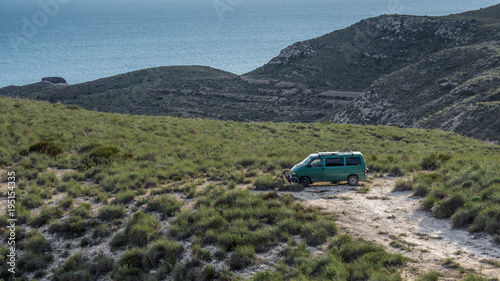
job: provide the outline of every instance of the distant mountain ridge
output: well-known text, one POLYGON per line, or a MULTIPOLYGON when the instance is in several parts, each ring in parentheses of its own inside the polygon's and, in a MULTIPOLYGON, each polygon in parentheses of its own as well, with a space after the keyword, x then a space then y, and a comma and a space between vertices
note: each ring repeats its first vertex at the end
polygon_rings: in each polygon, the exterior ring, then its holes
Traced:
POLYGON ((500 142, 500 4, 488 8, 449 16, 433 17, 398 15, 385 15, 360 21, 352 26, 309 40, 296 43, 282 50, 280 54, 265 65, 241 76, 208 67, 198 66, 176 66, 141 70, 75 85, 42 85, 38 83, 19 87, 11 86, 0 89, 0 95, 74 104, 93 110, 133 114, 164 115, 192 118, 206 118, 241 121, 304 122, 332 121, 342 123, 394 125, 404 127, 437 128, 456 132, 467 136, 495 142, 500 142))

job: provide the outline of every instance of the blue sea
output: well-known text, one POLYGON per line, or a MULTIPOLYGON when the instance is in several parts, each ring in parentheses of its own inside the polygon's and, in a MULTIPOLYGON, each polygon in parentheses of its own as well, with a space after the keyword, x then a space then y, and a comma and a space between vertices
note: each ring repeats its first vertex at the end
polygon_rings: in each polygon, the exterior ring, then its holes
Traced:
POLYGON ((78 83, 149 67, 175 65, 205 65, 239 74, 243 74, 263 65, 279 54, 280 50, 295 42, 314 38, 351 25, 362 19, 384 14, 444 15, 496 5, 499 0, 290 0, 69 0, 0 0, 0 87, 38 82, 44 76, 62 76, 71 84, 78 83))

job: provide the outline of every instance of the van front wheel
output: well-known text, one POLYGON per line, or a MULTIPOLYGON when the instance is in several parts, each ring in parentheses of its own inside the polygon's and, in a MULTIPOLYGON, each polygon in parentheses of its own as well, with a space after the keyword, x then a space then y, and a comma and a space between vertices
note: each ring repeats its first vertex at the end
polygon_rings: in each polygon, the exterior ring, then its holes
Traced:
POLYGON ((305 177, 301 177, 303 178, 300 178, 299 183, 304 187, 308 187, 310 183, 310 182, 309 178, 305 177))
POLYGON ((359 180, 358 176, 354 175, 350 175, 347 179, 347 181, 350 187, 351 186, 356 186, 358 184, 359 180))

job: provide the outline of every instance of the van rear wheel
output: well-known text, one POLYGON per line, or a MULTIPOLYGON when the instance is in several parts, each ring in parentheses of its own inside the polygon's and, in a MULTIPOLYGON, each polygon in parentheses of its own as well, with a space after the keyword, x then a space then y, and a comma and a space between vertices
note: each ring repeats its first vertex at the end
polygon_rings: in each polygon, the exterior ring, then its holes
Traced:
POLYGON ((311 182, 310 182, 309 178, 305 177, 301 177, 303 178, 300 178, 299 183, 304 187, 308 187, 311 182))
POLYGON ((351 186, 356 186, 358 184, 359 180, 358 176, 354 175, 350 175, 347 179, 347 181, 350 187, 351 186))

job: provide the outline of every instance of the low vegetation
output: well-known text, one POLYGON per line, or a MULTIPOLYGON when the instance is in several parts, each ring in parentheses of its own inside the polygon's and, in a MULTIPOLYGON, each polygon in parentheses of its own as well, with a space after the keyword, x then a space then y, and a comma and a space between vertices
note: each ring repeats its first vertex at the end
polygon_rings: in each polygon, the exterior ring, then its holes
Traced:
MULTIPOLYGON (((393 173, 412 174, 413 178, 400 185, 425 198, 423 204, 434 216, 450 218, 456 227, 468 227, 471 232, 483 231, 497 235, 497 194, 499 190, 498 147, 442 131, 396 128, 392 127, 340 125, 331 123, 303 124, 243 123, 161 117, 132 116, 75 110, 64 105, 0 97, 0 169, 16 173, 17 241, 19 245, 19 272, 12 276, 2 262, 0 277, 9 280, 28 280, 47 277, 52 280, 95 280, 104 276, 113 280, 161 280, 169 276, 175 280, 236 279, 248 268, 257 273, 248 278, 257 280, 348 279, 400 280, 399 269, 406 264, 403 256, 388 254, 379 246, 338 233, 334 217, 300 204, 290 196, 278 196, 276 190, 290 189, 275 179, 282 169, 289 168, 313 152, 320 150, 361 150, 372 174, 393 173), (57 154, 41 149, 30 151, 31 146, 49 142, 63 150, 57 154), (259 270, 265 255, 271 252, 279 254, 274 266, 259 270), (311 247, 322 252, 313 256, 311 247), (258 190, 241 189, 241 184, 258 190), (28 225, 34 230, 25 233, 28 225), (96 247, 105 251, 97 254, 96 247)), ((6 236, 7 216, 2 209, 0 224, 1 237, 6 236)), ((0 247, 1 254, 8 250, 0 247)))
POLYGON ((493 240, 500 232, 500 211, 498 207, 500 202, 500 163, 497 158, 481 157, 468 160, 460 159, 456 161, 450 161, 437 167, 428 172, 423 172, 416 175, 410 180, 397 181, 395 189, 413 190, 415 195, 426 197, 423 201, 423 207, 436 217, 444 219, 449 217, 454 228, 467 228, 470 233, 484 232, 493 235, 493 240))

